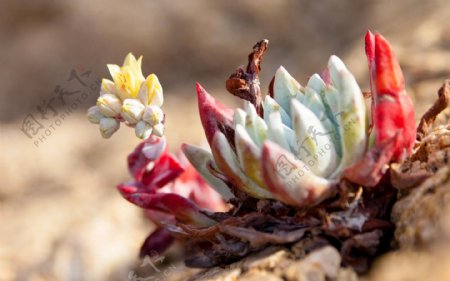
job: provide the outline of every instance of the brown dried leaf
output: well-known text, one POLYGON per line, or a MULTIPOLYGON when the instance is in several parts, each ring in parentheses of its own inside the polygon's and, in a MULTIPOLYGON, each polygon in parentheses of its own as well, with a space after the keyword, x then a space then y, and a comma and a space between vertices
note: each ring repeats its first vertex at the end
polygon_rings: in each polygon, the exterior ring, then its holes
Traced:
POLYGON ((253 52, 248 55, 248 64, 246 70, 240 67, 229 78, 226 82, 226 88, 231 94, 248 101, 254 105, 258 114, 262 117, 262 100, 260 86, 259 75, 262 59, 268 45, 268 40, 264 39, 255 44, 253 48, 253 52))
POLYGON ((417 129, 417 141, 421 141, 428 133, 431 129, 437 116, 449 106, 450 102, 450 80, 446 80, 438 92, 438 98, 429 110, 422 116, 421 120, 417 129))

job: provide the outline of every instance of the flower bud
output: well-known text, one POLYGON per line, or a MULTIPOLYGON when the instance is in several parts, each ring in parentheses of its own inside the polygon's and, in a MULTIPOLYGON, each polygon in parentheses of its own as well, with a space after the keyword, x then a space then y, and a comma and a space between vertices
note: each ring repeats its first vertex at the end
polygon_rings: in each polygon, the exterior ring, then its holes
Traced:
POLYGON ((99 106, 93 106, 88 109, 87 117, 90 122, 95 124, 99 124, 101 119, 105 117, 100 111, 98 107, 99 106))
POLYGON ((151 135, 152 131, 152 126, 146 122, 141 120, 142 121, 137 122, 135 129, 135 133, 137 137, 142 139, 146 139, 151 135))
POLYGON ((144 111, 142 119, 147 122, 151 125, 154 126, 162 122, 164 118, 164 114, 160 107, 154 106, 146 106, 144 111))
POLYGON ((162 87, 156 75, 152 74, 147 77, 147 78, 141 85, 140 90, 138 96, 144 105, 158 106, 158 107, 162 106, 163 102, 163 92, 162 87))
POLYGON ((127 99, 123 101, 121 116, 130 124, 134 125, 135 124, 142 118, 143 112, 145 107, 144 106, 139 100, 133 99, 127 99))
POLYGON ((112 94, 104 94, 97 99, 97 106, 98 106, 101 113, 107 117, 115 117, 119 115, 121 111, 121 107, 122 107, 120 99, 116 96, 112 94))
POLYGON ((100 125, 100 130, 101 134, 104 138, 108 138, 110 137, 119 129, 120 125, 120 124, 116 119, 112 118, 102 118, 99 123, 100 125))
POLYGON ((111 94, 116 95, 118 91, 117 92, 117 88, 113 81, 112 81, 108 79, 102 79, 101 86, 100 95, 109 94, 111 94))
POLYGON ((153 134, 159 137, 162 137, 164 134, 164 128, 165 128, 164 124, 160 123, 153 126, 153 134))

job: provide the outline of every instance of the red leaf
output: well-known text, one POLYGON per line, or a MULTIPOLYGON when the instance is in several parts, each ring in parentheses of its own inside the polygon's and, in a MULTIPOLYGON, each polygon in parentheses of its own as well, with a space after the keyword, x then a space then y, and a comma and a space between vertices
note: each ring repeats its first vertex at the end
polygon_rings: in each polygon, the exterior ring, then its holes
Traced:
POLYGON ((151 209, 168 213, 174 215, 178 221, 185 223, 190 223, 202 226, 208 226, 214 224, 215 222, 202 213, 198 207, 191 201, 177 194, 171 193, 160 193, 156 194, 142 193, 134 193, 132 194, 128 194, 124 196, 124 198, 142 208, 151 209))
POLYGON ((377 144, 369 151, 365 153, 364 157, 352 166, 345 170, 343 174, 345 178, 354 183, 369 187, 373 187, 380 181, 386 170, 389 163, 392 158, 394 152, 394 148, 396 144, 401 137, 399 133, 396 136, 388 141, 381 144, 377 144))
POLYGON ((172 243, 173 243, 174 239, 170 232, 162 228, 158 228, 152 233, 147 237, 140 250, 140 257, 143 258, 147 256, 159 255, 167 250, 172 243))
POLYGON ((136 180, 140 181, 149 163, 159 158, 162 153, 166 150, 166 142, 165 138, 161 138, 152 136, 151 137, 140 143, 135 149, 128 157, 128 167, 130 172, 136 180))
POLYGON ((149 171, 144 171, 142 178, 142 183, 147 189, 151 190, 155 188, 160 188, 164 186, 170 182, 176 179, 179 175, 183 173, 184 169, 172 154, 166 153, 161 156, 155 163, 154 167, 149 171))
POLYGON ((198 83, 196 85, 197 89, 199 112, 201 121, 208 141, 210 145, 215 134, 219 130, 219 126, 222 126, 224 128, 233 128, 233 110, 225 107, 219 102, 206 92, 204 88, 198 83))
POLYGON ((394 149, 392 159, 395 161, 400 161, 410 154, 415 141, 416 135, 413 104, 406 92, 404 78, 397 59, 390 46, 387 40, 378 34, 373 35, 369 31, 366 35, 366 53, 369 65, 369 69, 371 76, 372 106, 372 125, 375 129, 376 139, 376 144, 381 148, 382 145, 394 138, 396 134, 400 134, 401 138, 396 138, 396 144, 390 149, 394 149))
POLYGON ((129 181, 131 182, 122 183, 117 186, 118 189, 122 196, 126 196, 140 191, 142 189, 142 185, 138 182, 134 181, 129 181))

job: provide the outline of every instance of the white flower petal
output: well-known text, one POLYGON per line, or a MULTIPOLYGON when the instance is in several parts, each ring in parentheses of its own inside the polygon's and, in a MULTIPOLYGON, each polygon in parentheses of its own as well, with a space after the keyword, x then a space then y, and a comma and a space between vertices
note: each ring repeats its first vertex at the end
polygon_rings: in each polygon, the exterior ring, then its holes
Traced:
POLYGON ((163 103, 163 90, 158 78, 155 74, 150 74, 146 79, 140 86, 140 91, 139 89, 138 97, 142 102, 145 105, 149 105, 161 107, 163 103))
POLYGON ((147 139, 152 133, 152 126, 146 122, 141 120, 141 121, 138 122, 135 127, 135 133, 137 137, 143 139, 147 139))
POLYGON ((123 102, 121 115, 129 124, 133 125, 137 123, 142 118, 145 106, 138 100, 134 99, 127 99, 123 102))
POLYGON ((160 123, 153 126, 153 134, 159 137, 162 137, 164 135, 164 131, 165 127, 164 124, 160 123))
POLYGON ((120 114, 122 105, 120 99, 116 96, 112 94, 105 94, 100 96, 97 100, 97 105, 102 114, 106 116, 107 117, 116 117, 120 114))
POLYGON ((101 86, 100 95, 106 94, 110 94, 117 95, 118 91, 113 81, 112 81, 108 79, 102 79, 101 86))
POLYGON ((118 74, 121 72, 120 66, 113 64, 107 64, 107 67, 109 71, 112 78, 113 78, 118 74))
POLYGON ((105 117, 100 111, 98 107, 97 106, 93 106, 88 109, 87 117, 90 122, 95 124, 99 124, 101 119, 105 117))
POLYGON ((112 118, 102 118, 99 123, 100 126, 99 127, 101 134, 104 138, 109 138, 119 129, 120 125, 120 124, 116 119, 112 118))
POLYGON ((164 114, 160 107, 154 106, 146 106, 143 114, 142 119, 148 123, 152 126, 156 125, 157 124, 162 123, 164 119, 164 114))

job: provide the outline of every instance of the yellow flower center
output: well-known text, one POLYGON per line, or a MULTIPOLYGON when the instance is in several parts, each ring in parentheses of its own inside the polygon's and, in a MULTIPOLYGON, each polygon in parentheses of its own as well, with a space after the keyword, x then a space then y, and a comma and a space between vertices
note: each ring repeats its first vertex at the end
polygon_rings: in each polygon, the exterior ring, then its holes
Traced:
POLYGON ((138 80, 134 76, 131 69, 127 66, 123 67, 121 67, 121 71, 115 75, 114 79, 113 77, 115 83, 117 87, 120 91, 124 92, 131 97, 136 98, 138 93, 139 87, 139 85, 136 80, 138 80))

